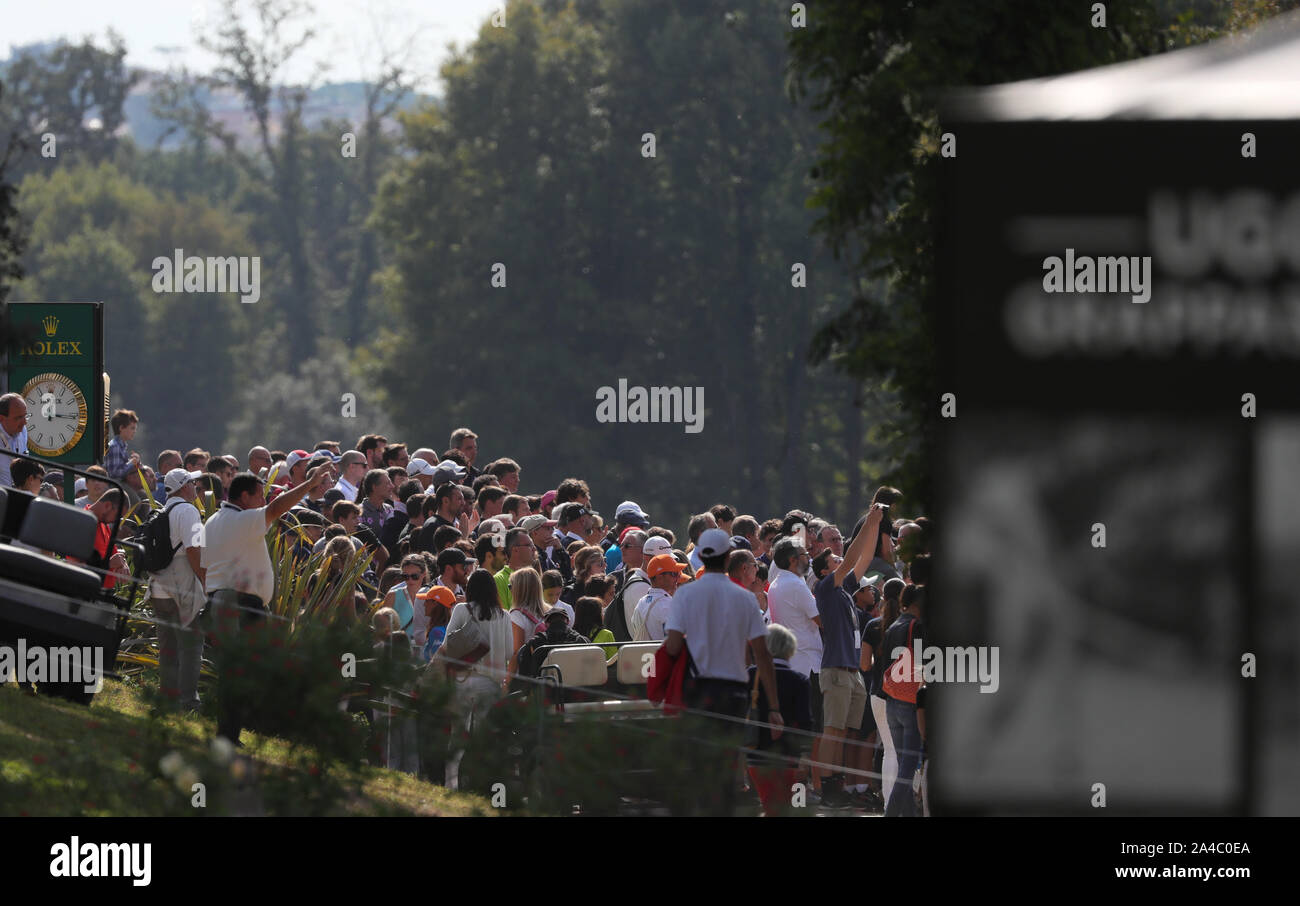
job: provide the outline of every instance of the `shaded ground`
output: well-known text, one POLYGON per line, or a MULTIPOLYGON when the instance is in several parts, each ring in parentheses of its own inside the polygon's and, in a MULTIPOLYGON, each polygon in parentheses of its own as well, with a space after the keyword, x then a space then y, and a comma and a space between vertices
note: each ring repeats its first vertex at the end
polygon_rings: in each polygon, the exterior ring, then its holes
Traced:
MULTIPOLYGON (((109 680, 89 709, 49 697, 24 694, 13 684, 0 687, 0 816, 143 816, 206 813, 266 814, 319 813, 321 797, 329 793, 328 781, 345 776, 336 765, 315 763, 310 750, 292 749, 286 741, 244 732, 245 756, 226 760, 212 750, 213 722, 199 717, 151 718, 145 694, 139 686, 109 680), (204 783, 207 807, 194 807, 193 782, 204 783)), ((496 813, 484 798, 451 792, 407 774, 365 766, 328 813, 367 816, 471 816, 496 813)))

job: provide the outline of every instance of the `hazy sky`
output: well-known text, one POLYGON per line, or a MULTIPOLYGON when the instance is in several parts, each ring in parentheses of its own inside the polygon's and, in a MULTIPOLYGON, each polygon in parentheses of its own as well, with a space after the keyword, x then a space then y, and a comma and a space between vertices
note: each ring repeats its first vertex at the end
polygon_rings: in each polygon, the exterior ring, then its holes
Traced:
MULTIPOLYGON (((373 71, 381 46, 398 47, 413 38, 415 51, 410 58, 413 70, 430 77, 423 90, 430 90, 448 43, 469 44, 492 12, 504 5, 504 0, 310 0, 316 14, 310 20, 319 36, 299 53, 289 77, 304 78, 319 60, 330 64, 325 81, 354 81, 373 71)), ((0 0, 0 58, 10 56, 10 46, 64 38, 76 40, 90 34, 102 43, 110 26, 125 38, 129 64, 159 69, 182 64, 203 72, 212 61, 196 44, 196 35, 205 23, 216 23, 222 4, 214 0, 63 0, 53 3, 0 0)))

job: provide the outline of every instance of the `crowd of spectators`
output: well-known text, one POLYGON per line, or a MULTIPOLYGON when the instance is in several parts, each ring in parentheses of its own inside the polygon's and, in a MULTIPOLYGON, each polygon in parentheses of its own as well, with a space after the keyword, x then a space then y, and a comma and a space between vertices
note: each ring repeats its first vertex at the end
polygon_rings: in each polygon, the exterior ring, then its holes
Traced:
MULTIPOLYGON (((538 676, 546 644, 597 643, 614 659, 619 643, 662 641, 668 658, 688 652, 694 670, 684 703, 697 713, 756 721, 759 729, 748 752, 748 782, 768 814, 778 813, 802 783, 813 806, 916 815, 913 780, 923 756, 924 688, 885 680, 898 652, 926 640, 922 620, 930 564, 928 519, 896 517, 902 493, 882 486, 846 537, 832 522, 798 509, 765 519, 720 503, 690 518, 680 539, 630 499, 615 506, 608 521, 597 512, 588 483, 573 477, 537 494, 522 493, 521 464, 503 457, 479 467, 477 434, 457 428, 443 453, 365 434, 349 449, 330 439, 287 452, 254 445, 241 460, 199 449, 160 451, 151 469, 131 447, 138 420, 134 411, 118 410, 104 465, 91 470, 123 482, 126 495, 93 478, 78 481, 74 505, 92 510, 102 522, 164 510, 175 554, 168 565, 148 576, 150 600, 159 622, 160 686, 181 708, 197 709, 205 630, 237 631, 262 619, 276 590, 275 549, 305 573, 308 600, 345 600, 347 616, 373 627, 376 650, 424 663, 440 663, 456 678, 455 710, 467 733, 508 690, 524 689, 538 676), (271 529, 284 538, 280 548, 266 542, 271 529)), ((60 484, 27 458, 13 400, 0 400, 0 442, 5 445, 0 483, 59 498, 60 484)), ((386 720, 385 752, 389 766, 419 772, 413 726, 386 720)), ((218 685, 219 733, 239 744, 243 705, 218 685)), ((126 569, 119 552, 104 552, 107 583, 126 569)), ((458 756, 452 752, 436 780, 457 786, 458 756)))

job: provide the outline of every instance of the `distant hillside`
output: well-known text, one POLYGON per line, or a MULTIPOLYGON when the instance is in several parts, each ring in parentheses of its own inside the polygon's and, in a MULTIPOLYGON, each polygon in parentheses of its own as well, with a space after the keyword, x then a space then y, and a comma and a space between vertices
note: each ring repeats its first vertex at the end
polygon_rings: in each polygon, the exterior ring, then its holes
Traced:
MULTIPOLYGON (((328 120, 358 125, 365 116, 365 83, 354 81, 323 84, 311 92, 305 109, 306 125, 311 129, 328 120)), ((129 135, 138 145, 154 147, 167 131, 167 125, 153 114, 151 106, 156 87, 163 74, 154 70, 134 69, 141 77, 123 105, 126 122, 122 132, 129 135)), ((203 102, 216 119, 235 135, 241 145, 255 143, 254 121, 245 109, 242 99, 235 92, 220 91, 204 93, 203 102)), ((20 56, 45 56, 59 46, 58 41, 20 46, 11 46, 9 58, 0 61, 0 78, 12 61, 20 56)), ((408 110, 437 99, 428 95, 410 95, 401 104, 400 110, 408 110)), ((161 147, 176 148, 183 138, 173 134, 161 147)), ((396 121, 385 124, 386 131, 396 131, 396 121)), ((278 101, 273 99, 272 110, 278 112, 278 101)), ((87 117, 94 120, 93 110, 87 117)))
MULTIPOLYGON (((313 90, 304 109, 307 128, 313 128, 327 121, 343 122, 356 126, 363 120, 365 113, 365 84, 361 82, 327 83, 313 90)), ((153 148, 167 131, 167 124, 155 116, 151 108, 156 83, 161 74, 147 71, 125 102, 126 131, 138 145, 153 148)), ((242 98, 230 91, 206 92, 202 95, 205 106, 224 127, 235 135, 241 145, 256 143, 255 122, 244 106, 242 98)), ((401 103, 400 110, 408 110, 437 99, 426 95, 410 95, 401 103)), ((163 143, 162 148, 176 147, 183 139, 178 135, 173 135, 163 143)), ((398 125, 391 118, 385 125, 385 131, 395 131, 398 125)), ((278 113, 279 103, 273 100, 272 111, 278 113)))

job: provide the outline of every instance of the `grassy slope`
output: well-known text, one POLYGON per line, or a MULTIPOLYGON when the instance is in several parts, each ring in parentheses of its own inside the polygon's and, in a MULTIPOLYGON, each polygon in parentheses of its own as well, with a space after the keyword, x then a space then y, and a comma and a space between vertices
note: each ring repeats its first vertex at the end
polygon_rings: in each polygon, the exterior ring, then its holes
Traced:
MULTIPOLYGON (((0 687, 0 816, 64 816, 87 815, 140 816, 205 813, 189 807, 190 795, 161 775, 155 755, 160 750, 177 752, 191 764, 206 761, 213 730, 212 721, 197 717, 152 718, 141 687, 109 680, 89 709, 53 698, 23 694, 14 684, 0 687)), ((489 815, 495 812, 482 797, 453 793, 404 773, 377 768, 365 768, 363 794, 339 808, 340 813, 355 815, 489 815)), ((285 766, 290 748, 284 741, 244 732, 245 749, 262 765, 285 766)))

